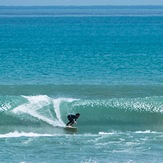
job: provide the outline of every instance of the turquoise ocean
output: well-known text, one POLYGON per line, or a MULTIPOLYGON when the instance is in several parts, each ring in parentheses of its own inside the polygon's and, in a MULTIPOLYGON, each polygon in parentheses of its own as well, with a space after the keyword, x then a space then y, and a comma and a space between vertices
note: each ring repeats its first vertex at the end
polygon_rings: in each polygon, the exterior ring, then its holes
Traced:
POLYGON ((163 50, 163 6, 98 6, 86 7, 74 6, 65 7, 61 6, 55 7, 9 7, 1 6, 0 9, 0 148, 0 162, 25 163, 34 163, 39 162, 50 163, 75 162, 84 163, 133 162, 163 162, 163 50), (64 130, 68 114, 78 112, 82 115, 74 126, 78 127, 78 131, 64 130))

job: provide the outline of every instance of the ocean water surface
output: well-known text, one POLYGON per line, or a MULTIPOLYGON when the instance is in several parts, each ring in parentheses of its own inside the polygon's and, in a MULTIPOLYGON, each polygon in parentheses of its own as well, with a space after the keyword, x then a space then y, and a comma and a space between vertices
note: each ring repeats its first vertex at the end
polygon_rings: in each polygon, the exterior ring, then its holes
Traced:
POLYGON ((64 7, 60 6, 56 7, 6 7, 0 6, 0 143, 1 147, 0 154, 0 162, 79 162, 83 163, 108 162, 163 162, 163 158, 162 154, 163 148, 163 6, 120 6, 64 7), (64 129, 67 120, 66 116, 71 113, 77 113, 78 111, 81 115, 75 126, 78 127, 77 131, 67 130, 64 129))

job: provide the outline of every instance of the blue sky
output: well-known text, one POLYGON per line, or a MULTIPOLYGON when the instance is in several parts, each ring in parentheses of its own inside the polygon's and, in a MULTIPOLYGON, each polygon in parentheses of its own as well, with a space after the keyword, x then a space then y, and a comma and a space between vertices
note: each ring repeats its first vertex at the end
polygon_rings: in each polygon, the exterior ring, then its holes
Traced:
POLYGON ((30 6, 34 5, 39 6, 48 5, 52 6, 57 5, 163 5, 163 0, 0 0, 0 5, 11 6, 30 6))

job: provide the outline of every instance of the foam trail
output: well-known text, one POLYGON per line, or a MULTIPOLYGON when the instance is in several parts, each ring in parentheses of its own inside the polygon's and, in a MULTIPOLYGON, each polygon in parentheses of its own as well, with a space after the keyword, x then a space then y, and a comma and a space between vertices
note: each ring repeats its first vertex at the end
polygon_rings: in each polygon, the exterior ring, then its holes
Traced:
POLYGON ((56 99, 54 100, 53 101, 53 105, 55 109, 56 117, 58 119, 60 126, 65 126, 64 122, 62 121, 61 116, 60 110, 59 107, 60 109, 60 104, 62 100, 63 99, 56 99))
POLYGON ((63 124, 59 121, 57 120, 59 119, 53 120, 48 118, 44 115, 41 115, 41 114, 36 111, 38 111, 44 107, 44 106, 48 106, 51 102, 51 98, 50 98, 47 96, 22 96, 28 100, 28 103, 23 104, 13 109, 13 113, 17 114, 21 114, 23 113, 31 115, 31 116, 41 120, 53 126, 63 126, 63 124))
POLYGON ((62 120, 61 118, 60 107, 61 102, 66 101, 66 102, 70 102, 74 101, 74 99, 70 99, 60 98, 58 99, 54 99, 53 101, 53 105, 55 109, 56 116, 60 124, 60 125, 64 127, 65 125, 65 124, 62 120))

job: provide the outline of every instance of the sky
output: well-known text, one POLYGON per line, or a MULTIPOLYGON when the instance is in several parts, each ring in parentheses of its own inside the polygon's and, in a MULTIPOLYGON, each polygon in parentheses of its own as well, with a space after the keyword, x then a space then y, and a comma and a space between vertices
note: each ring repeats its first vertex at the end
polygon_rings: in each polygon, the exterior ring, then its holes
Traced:
POLYGON ((64 6, 76 6, 98 5, 163 5, 163 0, 0 0, 0 6, 64 6))

